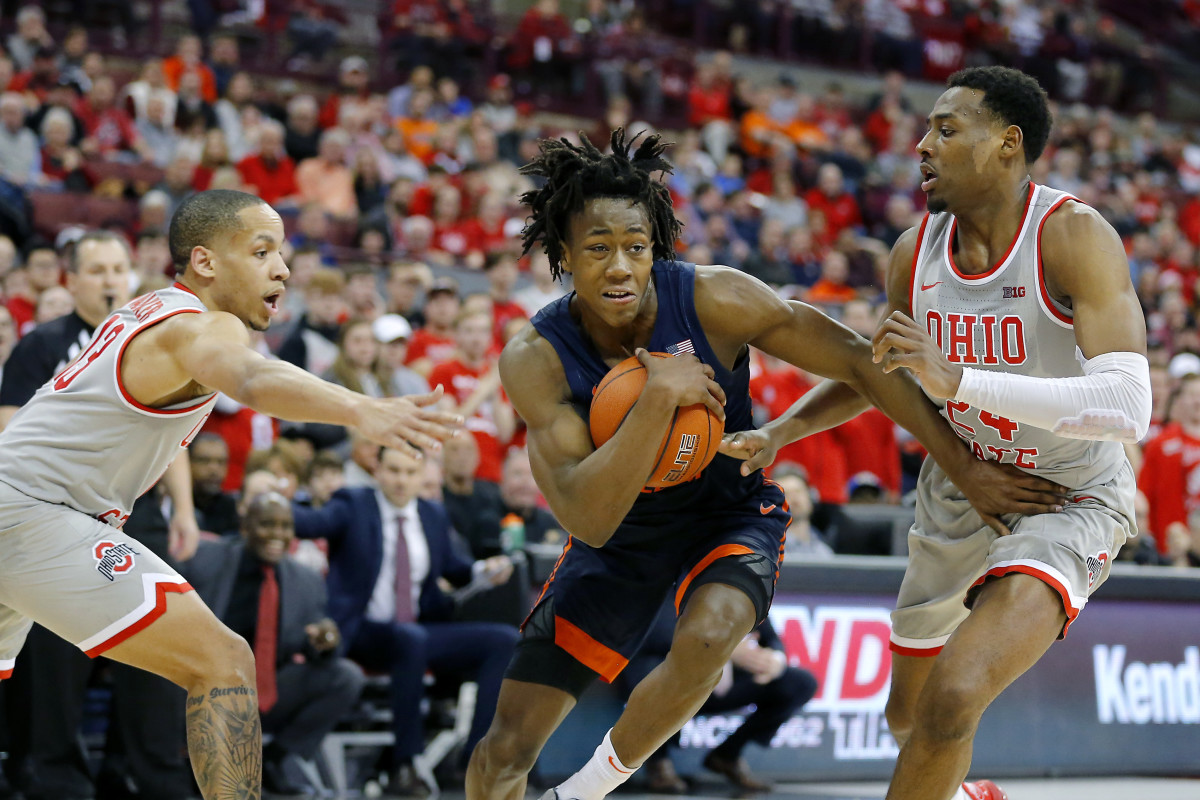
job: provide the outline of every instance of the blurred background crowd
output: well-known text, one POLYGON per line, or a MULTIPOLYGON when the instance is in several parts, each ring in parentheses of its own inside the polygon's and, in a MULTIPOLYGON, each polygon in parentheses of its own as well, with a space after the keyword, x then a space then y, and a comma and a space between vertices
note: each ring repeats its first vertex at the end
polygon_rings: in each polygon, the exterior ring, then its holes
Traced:
MULTIPOLYGON (((1005 63, 1035 75, 1053 99, 1055 128, 1032 177, 1094 205, 1122 236, 1148 325, 1155 422, 1146 441, 1128 450, 1141 475, 1140 536, 1119 557, 1147 564, 1200 565, 1200 136, 1199 59, 1200 3, 1187 0, 812 0, 537 0, 533 5, 499 0, 197 0, 0 3, 0 365, 29 332, 88 303, 87 293, 118 291, 83 280, 72 247, 87 231, 112 231, 128 244, 129 262, 116 278, 124 297, 169 285, 173 274, 165 233, 175 206, 192 192, 221 187, 255 192, 279 210, 287 227, 290 277, 282 315, 256 345, 263 351, 368 395, 404 395, 441 384, 472 433, 424 460, 418 494, 447 510, 460 552, 481 560, 566 541, 532 481, 521 426, 499 384, 495 363, 502 347, 543 305, 571 289, 552 280, 543 254, 521 255, 522 193, 534 186, 520 171, 543 137, 585 135, 602 144, 615 126, 668 134, 675 173, 667 179, 683 229, 679 258, 743 269, 789 297, 813 303, 869 338, 880 316, 888 249, 924 212, 914 148, 941 80, 962 66, 1005 63)), ((191 452, 200 527, 215 535, 238 532, 252 481, 317 511, 345 487, 377 487, 380 453, 348 429, 279 423, 223 398, 191 452)), ((924 453, 876 410, 785 449, 772 469, 794 499, 788 557, 830 557, 836 552, 888 552, 889 545, 838 536, 839 509, 855 504, 904 506, 924 453)), ((776 416, 814 385, 815 378, 755 353, 752 389, 760 422, 776 416)), ((319 569, 329 569, 329 544, 303 545, 296 557, 319 569)), ((523 593, 502 621, 518 623, 523 593)))

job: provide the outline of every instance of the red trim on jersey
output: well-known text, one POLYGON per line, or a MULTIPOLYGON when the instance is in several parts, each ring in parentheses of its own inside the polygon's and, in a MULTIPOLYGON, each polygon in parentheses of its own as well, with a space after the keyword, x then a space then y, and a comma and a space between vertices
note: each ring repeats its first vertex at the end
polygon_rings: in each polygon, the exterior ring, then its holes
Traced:
POLYGON ((195 292, 181 283, 177 281, 175 281, 170 288, 181 290, 199 299, 195 292))
POLYGON ((1068 195, 1063 197, 1047 210, 1038 227, 1036 243, 1037 261, 1037 276, 1038 288, 1045 306, 1055 318, 1073 327, 1073 318, 1066 315, 1057 308, 1046 287, 1041 246, 1041 240, 1042 230, 1048 218, 1066 202, 1071 201, 1079 202, 1077 198, 1068 195))
POLYGON ((940 645, 930 648, 917 648, 905 647, 889 641, 889 647, 890 651, 899 655, 913 657, 933 657, 938 655, 942 650, 945 645, 940 645))
POLYGON ((965 281, 977 281, 988 277, 995 273, 1008 259, 1021 236, 1027 222, 1031 201, 1036 191, 1036 185, 1031 182, 1026 200, 1021 222, 1008 248, 1002 257, 989 269, 985 273, 971 275, 961 272, 954 261, 953 250, 954 239, 957 225, 957 219, 952 223, 947 241, 947 260, 954 274, 965 281))
POLYGON ((10 668, 6 670, 0 670, 0 680, 4 680, 10 678, 13 672, 13 668, 10 668))
POLYGON ((914 314, 916 286, 919 259, 927 224, 930 218, 930 214, 926 213, 923 218, 920 227, 912 261, 910 279, 910 303, 909 312, 910 316, 914 314))
POLYGON ((202 407, 213 399, 212 395, 193 405, 178 409, 157 409, 143 405, 132 396, 124 386, 121 375, 121 369, 124 352, 134 338, 148 328, 158 324, 178 314, 191 313, 202 313, 201 309, 178 309, 164 315, 160 318, 146 323, 134 330, 125 341, 117 353, 115 367, 117 386, 126 402, 138 409, 148 413, 167 416, 175 416, 192 412, 202 407))
POLYGON ((115 646, 122 643, 150 625, 163 615, 166 610, 166 593, 185 593, 192 590, 190 584, 184 583, 180 584, 160 582, 155 585, 156 593, 156 602, 154 608, 150 609, 144 616, 134 622, 129 626, 98 645, 84 652, 90 658, 95 658, 115 646))
POLYGON ((974 583, 971 588, 979 586, 989 577, 1001 577, 1015 572, 1028 575, 1044 582, 1060 595, 1067 618, 1061 636, 1065 636, 1071 624, 1081 611, 1073 605, 1067 588, 1054 577, 1046 572, 1025 564, 1010 564, 1010 565, 993 568, 987 572, 974 583))

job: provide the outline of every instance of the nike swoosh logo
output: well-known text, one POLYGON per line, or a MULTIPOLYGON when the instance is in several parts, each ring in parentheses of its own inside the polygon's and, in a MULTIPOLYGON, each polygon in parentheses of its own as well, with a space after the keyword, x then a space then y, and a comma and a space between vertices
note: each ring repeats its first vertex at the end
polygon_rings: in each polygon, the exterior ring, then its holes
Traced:
POLYGON ((632 774, 633 770, 625 770, 620 768, 615 762, 611 755, 608 759, 611 766, 616 770, 622 774, 632 774))
POLYGON ((764 515, 768 514, 776 508, 776 504, 765 505, 760 503, 760 512, 764 515))
POLYGON ((924 291, 931 289, 942 283, 942 281, 938 281, 928 285, 922 284, 921 290, 924 291))

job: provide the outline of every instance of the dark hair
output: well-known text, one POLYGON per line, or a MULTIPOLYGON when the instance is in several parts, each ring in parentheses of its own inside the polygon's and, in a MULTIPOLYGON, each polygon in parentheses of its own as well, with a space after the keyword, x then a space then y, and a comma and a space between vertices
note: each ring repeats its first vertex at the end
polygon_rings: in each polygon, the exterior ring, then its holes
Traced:
POLYGON ((28 240, 22 249, 21 254, 22 265, 27 262, 32 253, 42 250, 48 250, 58 255, 55 245, 43 238, 35 237, 28 240))
POLYGON ((961 87, 980 90, 985 93, 981 104, 1005 124, 1018 126, 1023 132, 1026 164, 1033 164, 1041 155, 1047 142, 1052 124, 1047 95, 1034 78, 1015 69, 997 66, 965 68, 951 75, 947 82, 947 88, 961 87))
POLYGON ((71 248, 67 267, 69 272, 74 273, 78 272, 80 250, 85 243, 92 242, 101 243, 114 242, 120 245, 127 256, 132 260, 132 253, 128 241, 124 236, 108 230, 94 230, 86 233, 75 242, 71 248))
POLYGON ((611 154, 605 155, 584 136, 578 147, 565 139, 540 140, 540 155, 520 169, 520 173, 546 179, 543 187, 523 193, 520 201, 530 207, 530 218, 523 231, 523 253, 528 253, 539 240, 549 260, 551 275, 561 278, 562 245, 572 215, 582 211, 586 200, 601 197, 628 198, 645 207, 651 223, 652 255, 659 260, 675 260, 674 246, 682 227, 674 214, 668 189, 650 176, 655 172, 672 173, 673 167, 662 155, 668 145, 656 134, 643 138, 631 156, 630 151, 642 134, 627 140, 623 127, 611 133, 611 154))
POLYGON ((193 249, 198 246, 208 246, 215 235, 241 230, 242 223, 238 216, 241 210, 256 205, 266 203, 261 198, 245 192, 218 189, 200 192, 192 195, 181 203, 172 218, 169 227, 169 248, 177 273, 181 274, 186 271, 193 249))

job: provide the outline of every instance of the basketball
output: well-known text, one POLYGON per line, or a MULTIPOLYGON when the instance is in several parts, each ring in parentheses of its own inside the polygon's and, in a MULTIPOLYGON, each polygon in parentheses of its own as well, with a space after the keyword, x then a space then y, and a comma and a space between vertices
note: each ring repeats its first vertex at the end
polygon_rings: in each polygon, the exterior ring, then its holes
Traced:
MULTIPOLYGON (((698 476, 714 457, 724 430, 724 423, 702 403, 678 408, 659 447, 655 465, 645 484, 646 488, 657 489, 680 485, 698 476)), ((633 356, 612 368, 595 389, 590 408, 590 431, 595 446, 600 447, 614 435, 637 400, 647 380, 647 369, 633 356)), ((653 353, 653 357, 670 358, 669 354, 653 353)))

